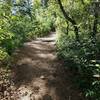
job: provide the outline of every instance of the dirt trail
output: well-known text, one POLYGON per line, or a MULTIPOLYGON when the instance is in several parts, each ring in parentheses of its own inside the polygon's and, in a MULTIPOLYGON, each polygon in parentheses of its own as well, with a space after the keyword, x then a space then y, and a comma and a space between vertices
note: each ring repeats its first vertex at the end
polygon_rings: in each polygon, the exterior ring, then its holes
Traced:
POLYGON ((42 38, 37 38, 36 40, 29 42, 25 43, 23 47, 21 47, 19 51, 18 49, 14 55, 14 66, 13 70, 14 74, 14 80, 13 80, 17 88, 16 90, 17 92, 18 98, 14 100, 84 100, 81 95, 81 92, 73 86, 70 77, 70 75, 64 71, 61 61, 58 60, 56 55, 55 48, 55 34, 50 34, 50 36, 42 38))

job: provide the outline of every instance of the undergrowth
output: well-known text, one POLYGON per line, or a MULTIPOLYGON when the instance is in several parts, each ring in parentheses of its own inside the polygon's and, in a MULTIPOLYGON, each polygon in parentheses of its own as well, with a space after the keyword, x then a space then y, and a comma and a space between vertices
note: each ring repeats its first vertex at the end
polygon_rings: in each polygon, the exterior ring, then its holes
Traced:
POLYGON ((97 42, 93 42, 93 39, 85 36, 86 37, 80 40, 82 41, 78 42, 76 41, 68 35, 64 34, 61 34, 58 39, 57 42, 58 57, 61 59, 63 59, 67 67, 74 72, 75 72, 75 80, 74 80, 77 85, 78 83, 78 85, 83 91, 86 97, 90 100, 100 100, 100 75, 99 77, 100 73, 100 61, 98 57, 98 56, 100 53, 100 49, 97 45, 99 44, 97 42))

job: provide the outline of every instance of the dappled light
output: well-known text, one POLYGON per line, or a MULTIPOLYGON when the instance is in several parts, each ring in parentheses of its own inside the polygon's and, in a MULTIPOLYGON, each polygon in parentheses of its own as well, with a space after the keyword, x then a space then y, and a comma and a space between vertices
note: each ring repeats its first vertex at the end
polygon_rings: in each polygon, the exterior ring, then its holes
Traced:
MULTIPOLYGON (((29 98, 29 94, 33 94, 32 95, 36 100, 39 100, 36 98, 40 98, 44 100, 61 100, 61 99, 65 100, 69 98, 69 97, 73 98, 71 94, 75 92, 72 88, 69 78, 66 82, 66 80, 63 80, 64 76, 63 74, 65 74, 64 70, 60 68, 61 66, 61 60, 59 63, 59 59, 58 61, 57 56, 54 50, 55 49, 55 45, 52 44, 52 40, 50 43, 49 38, 51 41, 51 39, 48 35, 48 40, 49 42, 44 43, 45 38, 38 38, 38 39, 34 41, 23 44, 25 45, 19 50, 21 51, 18 51, 17 55, 13 55, 16 60, 13 60, 17 62, 13 62, 15 65, 13 69, 14 75, 14 82, 16 86, 20 89, 21 88, 23 84, 27 86, 28 83, 27 91, 28 95, 21 97, 20 95, 21 100, 26 99, 24 98, 29 98), (62 87, 65 87, 65 84, 68 84, 68 87, 64 88, 61 90, 62 87), (67 95, 66 96, 62 95, 64 94, 67 93, 67 95), (31 91, 31 93, 29 92, 28 91, 31 91), (36 42, 38 40, 37 44, 36 42), (42 39, 42 41, 40 40, 42 39), (70 94, 69 92, 70 90, 70 94)), ((22 95, 25 90, 23 90, 21 89, 21 90, 22 95)), ((80 98, 81 96, 77 95, 80 93, 76 94, 74 95, 76 95, 80 98)), ((68 76, 66 77, 65 75, 66 79, 68 76)), ((54 34, 56 33, 52 33, 54 34)), ((53 36, 55 35, 51 35, 53 36)), ((53 41, 54 43, 54 40, 53 41)))
POLYGON ((0 100, 100 100, 100 1, 98 0, 0 0, 0 100))

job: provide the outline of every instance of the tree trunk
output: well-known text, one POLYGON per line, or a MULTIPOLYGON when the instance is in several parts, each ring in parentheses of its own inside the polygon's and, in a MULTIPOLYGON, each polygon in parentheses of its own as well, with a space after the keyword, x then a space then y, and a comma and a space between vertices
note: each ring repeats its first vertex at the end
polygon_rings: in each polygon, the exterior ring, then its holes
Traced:
POLYGON ((67 20, 67 36, 69 33, 69 24, 67 20))
POLYGON ((64 7, 62 5, 61 0, 58 0, 58 3, 62 12, 64 16, 67 21, 71 22, 72 26, 73 24, 75 34, 76 36, 76 40, 79 41, 79 36, 78 32, 79 30, 77 26, 76 21, 70 17, 68 15, 64 9, 64 7))
POLYGON ((93 28, 93 32, 92 36, 95 37, 96 37, 97 31, 98 19, 98 13, 97 9, 98 11, 97 7, 98 9, 97 5, 95 5, 94 14, 94 21, 93 28))
POLYGON ((95 16, 93 28, 93 32, 92 36, 95 37, 96 37, 97 31, 98 19, 98 14, 95 14, 94 18, 95 16))

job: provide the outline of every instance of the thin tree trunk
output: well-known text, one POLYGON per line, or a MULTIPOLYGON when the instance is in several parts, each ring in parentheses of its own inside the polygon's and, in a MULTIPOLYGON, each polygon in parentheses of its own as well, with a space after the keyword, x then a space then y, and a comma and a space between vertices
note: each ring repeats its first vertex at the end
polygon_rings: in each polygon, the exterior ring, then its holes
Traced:
POLYGON ((63 4, 62 6, 61 0, 58 0, 58 3, 62 12, 64 16, 67 21, 71 22, 74 28, 74 31, 76 36, 76 40, 79 41, 79 34, 78 33, 79 29, 78 29, 76 21, 70 17, 68 15, 64 9, 63 4))
POLYGON ((67 20, 67 36, 69 33, 69 22, 67 20))
POLYGON ((98 19, 98 15, 95 15, 94 23, 93 28, 93 37, 95 37, 97 33, 97 29, 98 19))
POLYGON ((98 19, 98 13, 95 12, 94 19, 93 29, 93 33, 92 36, 95 37, 96 37, 97 31, 98 19))
POLYGON ((97 27, 98 25, 98 16, 99 18, 98 12, 99 6, 99 2, 95 2, 94 15, 94 19, 93 28, 93 32, 92 36, 95 41, 96 41, 96 35, 98 31, 97 27))

